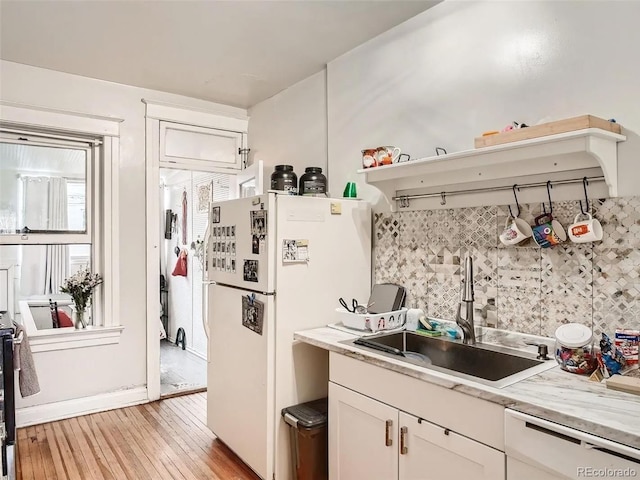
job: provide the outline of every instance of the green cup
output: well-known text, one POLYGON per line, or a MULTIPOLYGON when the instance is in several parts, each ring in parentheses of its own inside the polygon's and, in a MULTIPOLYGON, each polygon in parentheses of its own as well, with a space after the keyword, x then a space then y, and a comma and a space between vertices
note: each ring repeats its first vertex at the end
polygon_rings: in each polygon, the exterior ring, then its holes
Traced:
POLYGON ((355 182, 347 182, 347 183, 344 190, 343 197, 350 198, 355 198, 357 197, 356 184, 355 182))

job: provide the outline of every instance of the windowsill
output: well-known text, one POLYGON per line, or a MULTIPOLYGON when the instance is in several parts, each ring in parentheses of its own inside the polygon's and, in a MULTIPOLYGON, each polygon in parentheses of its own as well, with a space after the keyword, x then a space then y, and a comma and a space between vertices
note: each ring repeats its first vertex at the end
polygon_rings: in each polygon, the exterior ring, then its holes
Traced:
MULTIPOLYGON (((49 299, 31 298, 19 302, 21 317, 19 321, 23 326, 27 334, 32 353, 106 345, 119 343, 124 326, 89 326, 85 329, 76 329, 72 327, 38 329, 32 316, 30 306, 48 306, 49 299)), ((65 305, 69 303, 63 295, 52 295, 53 298, 57 298, 59 304, 65 305)))
POLYGON ((89 326, 85 329, 76 329, 73 327, 43 330, 39 330, 34 332, 27 332, 30 346, 33 353, 95 346, 99 346, 119 343, 121 334, 124 328, 123 326, 111 326, 107 327, 95 326, 89 326))

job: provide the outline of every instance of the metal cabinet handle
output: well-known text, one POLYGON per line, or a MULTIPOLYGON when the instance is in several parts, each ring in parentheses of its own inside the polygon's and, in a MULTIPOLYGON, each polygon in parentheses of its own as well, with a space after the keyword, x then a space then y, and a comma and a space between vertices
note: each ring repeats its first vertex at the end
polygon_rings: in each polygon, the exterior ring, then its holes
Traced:
POLYGON ((385 434, 385 445, 387 446, 391 446, 392 444, 392 428, 393 424, 392 420, 388 420, 386 421, 385 434))
POLYGON ((408 448, 406 444, 406 436, 408 431, 408 427, 401 427, 400 432, 400 454, 404 455, 408 453, 408 448))

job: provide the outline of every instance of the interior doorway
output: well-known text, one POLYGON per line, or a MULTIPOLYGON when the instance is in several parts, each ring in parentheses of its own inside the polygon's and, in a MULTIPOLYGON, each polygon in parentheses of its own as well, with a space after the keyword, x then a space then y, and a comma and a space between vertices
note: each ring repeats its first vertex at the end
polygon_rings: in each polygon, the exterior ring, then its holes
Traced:
POLYGON ((160 260, 160 310, 161 314, 160 351, 160 395, 164 397, 190 392, 206 390, 207 372, 207 340, 204 324, 207 320, 203 311, 203 268, 204 240, 208 222, 210 201, 227 200, 230 196, 230 185, 233 175, 184 169, 160 168, 160 175, 160 260))

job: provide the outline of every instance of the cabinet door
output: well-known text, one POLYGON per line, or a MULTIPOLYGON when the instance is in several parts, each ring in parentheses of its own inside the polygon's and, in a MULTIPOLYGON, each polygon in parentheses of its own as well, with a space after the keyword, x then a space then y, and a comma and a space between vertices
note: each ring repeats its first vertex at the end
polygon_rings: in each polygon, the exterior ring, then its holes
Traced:
POLYGON ((397 478, 398 470, 398 453, 397 432, 398 410, 387 405, 333 383, 329 383, 329 475, 331 480, 392 480, 397 478))
POLYGON ((194 168, 205 171, 213 171, 217 168, 240 170, 242 168, 240 150, 243 146, 244 138, 244 133, 166 122, 160 122, 160 167, 176 168, 183 166, 187 168, 194 168))
POLYGON ((400 445, 399 476, 400 480, 456 480, 463 479, 486 480, 505 480, 505 458, 504 453, 436 425, 399 411, 400 445))

